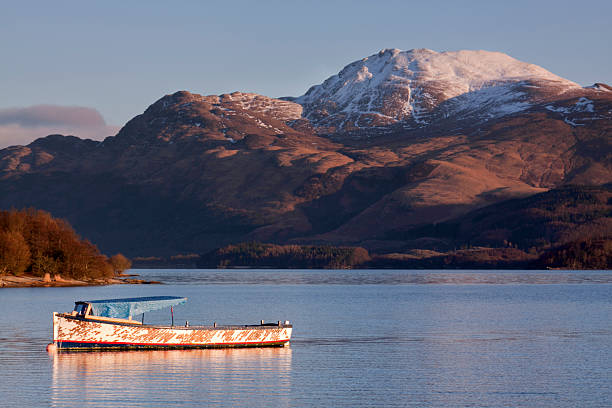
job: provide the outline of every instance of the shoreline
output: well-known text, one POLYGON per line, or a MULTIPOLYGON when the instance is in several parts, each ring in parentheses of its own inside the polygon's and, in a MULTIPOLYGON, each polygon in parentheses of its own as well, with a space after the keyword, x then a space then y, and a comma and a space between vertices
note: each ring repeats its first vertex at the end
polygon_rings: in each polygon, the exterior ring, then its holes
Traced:
POLYGON ((150 281, 134 278, 135 275, 120 275, 114 278, 98 279, 87 280, 65 279, 61 278, 49 280, 40 277, 27 275, 17 276, 7 276, 0 277, 0 289, 5 288, 49 287, 68 287, 91 286, 99 286, 125 284, 162 284, 158 281, 150 281))

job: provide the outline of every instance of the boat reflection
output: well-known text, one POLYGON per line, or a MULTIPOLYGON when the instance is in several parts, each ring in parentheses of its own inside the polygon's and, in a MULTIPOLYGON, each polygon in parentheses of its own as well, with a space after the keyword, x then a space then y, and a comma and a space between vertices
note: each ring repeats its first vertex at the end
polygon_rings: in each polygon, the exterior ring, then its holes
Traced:
POLYGON ((60 407, 81 400, 83 406, 116 406, 120 405, 141 406, 190 406, 220 402, 231 405, 265 406, 270 403, 270 397, 274 397, 275 404, 290 405, 292 354, 290 347, 277 348, 223 349, 81 352, 62 352, 53 354, 52 406, 60 407))

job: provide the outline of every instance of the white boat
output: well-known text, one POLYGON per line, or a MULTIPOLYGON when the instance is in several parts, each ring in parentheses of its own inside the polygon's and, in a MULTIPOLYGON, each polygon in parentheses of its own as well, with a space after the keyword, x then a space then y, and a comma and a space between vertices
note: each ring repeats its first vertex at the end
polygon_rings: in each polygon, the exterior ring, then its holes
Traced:
POLYGON ((289 343, 293 327, 288 321, 272 323, 261 323, 252 325, 232 325, 192 326, 187 323, 183 326, 174 325, 173 307, 186 302, 187 298, 170 296, 82 301, 75 302, 75 309, 70 313, 53 313, 53 341, 47 349, 70 350, 116 349, 200 348, 285 346, 289 343), (168 326, 143 324, 132 317, 170 306, 172 314, 172 323, 168 326))

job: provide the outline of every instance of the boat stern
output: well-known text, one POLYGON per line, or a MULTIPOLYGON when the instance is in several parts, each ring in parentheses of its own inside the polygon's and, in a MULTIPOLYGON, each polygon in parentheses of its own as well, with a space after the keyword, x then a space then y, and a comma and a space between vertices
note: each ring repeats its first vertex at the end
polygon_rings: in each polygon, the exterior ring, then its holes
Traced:
POLYGON ((55 344, 58 338, 58 331, 59 323, 58 319, 57 312, 54 312, 52 313, 53 317, 53 343, 55 344))
POLYGON ((289 326, 284 328, 283 333, 287 342, 283 343, 283 346, 285 346, 289 345, 292 333, 292 326, 289 326))

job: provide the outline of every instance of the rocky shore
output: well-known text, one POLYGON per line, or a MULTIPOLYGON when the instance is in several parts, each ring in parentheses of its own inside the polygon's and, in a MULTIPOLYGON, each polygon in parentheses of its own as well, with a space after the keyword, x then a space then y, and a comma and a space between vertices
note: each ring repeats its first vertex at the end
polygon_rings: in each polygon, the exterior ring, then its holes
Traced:
POLYGON ((139 275, 120 275, 114 278, 84 280, 70 279, 65 279, 58 275, 51 277, 47 274, 43 278, 35 276, 21 275, 23 276, 11 276, 9 275, 0 277, 0 288, 44 287, 62 287, 85 286, 95 286, 121 284, 162 284, 158 281, 148 281, 136 278, 135 277, 139 275))

